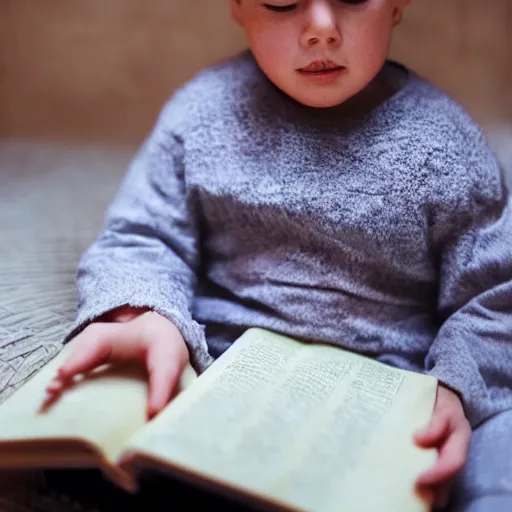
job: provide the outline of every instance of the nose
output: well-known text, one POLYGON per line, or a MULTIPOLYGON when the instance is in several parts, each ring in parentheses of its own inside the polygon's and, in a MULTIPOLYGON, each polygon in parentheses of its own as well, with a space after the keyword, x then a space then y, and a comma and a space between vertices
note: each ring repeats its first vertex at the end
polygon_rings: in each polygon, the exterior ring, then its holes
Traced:
POLYGON ((321 45, 332 47, 338 46, 341 42, 341 37, 337 22, 336 14, 330 2, 325 0, 313 0, 308 8, 307 17, 307 24, 301 36, 301 45, 305 48, 321 45))

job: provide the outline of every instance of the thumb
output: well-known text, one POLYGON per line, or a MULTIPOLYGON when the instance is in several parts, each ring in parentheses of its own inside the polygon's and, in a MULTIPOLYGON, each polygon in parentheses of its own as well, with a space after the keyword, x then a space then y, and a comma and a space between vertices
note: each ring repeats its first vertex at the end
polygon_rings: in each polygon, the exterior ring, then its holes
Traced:
POLYGON ((187 363, 188 357, 188 352, 185 346, 178 340, 173 340, 163 336, 152 341, 148 346, 147 359, 147 367, 149 375, 148 408, 147 413, 149 418, 151 418, 160 412, 170 400, 175 390, 177 389, 181 375, 187 363))
POLYGON ((47 385, 44 404, 48 405, 56 399, 73 380, 75 376, 89 372, 104 364, 133 359, 137 357, 141 359, 141 350, 135 336, 131 335, 123 324, 108 324, 98 323, 90 325, 70 342, 71 352, 58 369, 57 373, 47 385), (119 339, 125 341, 125 343, 119 343, 119 339))
POLYGON ((58 372, 58 376, 63 379, 70 379, 76 375, 89 372, 101 365, 108 363, 122 362, 140 357, 141 349, 136 336, 130 333, 125 324, 114 323, 110 324, 97 323, 89 326, 71 342, 75 345, 74 350, 63 363, 58 372))

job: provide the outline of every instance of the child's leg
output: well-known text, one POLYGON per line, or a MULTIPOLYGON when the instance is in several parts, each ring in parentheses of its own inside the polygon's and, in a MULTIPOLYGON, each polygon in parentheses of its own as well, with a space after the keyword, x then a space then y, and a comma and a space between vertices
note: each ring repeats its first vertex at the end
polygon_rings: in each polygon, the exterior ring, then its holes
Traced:
POLYGON ((469 454, 467 466, 458 479, 455 489, 455 504, 449 512, 512 512, 512 411, 507 411, 492 418, 484 423, 474 431, 469 454))

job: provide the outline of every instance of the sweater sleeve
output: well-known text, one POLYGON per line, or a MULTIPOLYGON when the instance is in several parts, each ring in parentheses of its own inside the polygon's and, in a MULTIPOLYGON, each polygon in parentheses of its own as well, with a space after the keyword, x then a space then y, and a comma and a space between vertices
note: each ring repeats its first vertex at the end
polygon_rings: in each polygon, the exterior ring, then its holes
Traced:
POLYGON ((134 158, 116 196, 107 211, 102 233, 81 257, 77 271, 78 315, 66 342, 104 313, 125 305, 153 309, 173 322, 180 331, 188 346, 192 364, 197 371, 202 371, 211 363, 202 326, 195 322, 191 315, 191 307, 197 280, 196 275, 199 265, 197 214, 188 195, 185 183, 183 144, 166 126, 167 115, 164 109, 153 131, 134 158))
POLYGON ((512 408, 512 205, 499 167, 482 136, 466 141, 465 148, 454 153, 441 153, 431 159, 430 163, 439 178, 439 187, 444 187, 445 208, 431 218, 431 239, 439 270, 438 314, 440 322, 438 334, 426 357, 426 370, 446 385, 461 394, 468 419, 474 427, 497 412, 512 408), (456 177, 449 187, 443 176, 456 177))

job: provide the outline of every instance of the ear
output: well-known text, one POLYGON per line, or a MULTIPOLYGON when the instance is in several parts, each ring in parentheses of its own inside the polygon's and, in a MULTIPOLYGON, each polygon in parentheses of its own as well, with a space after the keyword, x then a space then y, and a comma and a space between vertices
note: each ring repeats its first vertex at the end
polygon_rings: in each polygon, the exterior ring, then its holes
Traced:
POLYGON ((411 0, 396 0, 395 3, 394 11, 393 16, 394 25, 396 26, 400 24, 403 18, 403 15, 406 8, 411 2, 411 0))
POLYGON ((241 0, 231 0, 231 10, 233 19, 239 24, 241 24, 241 0))
POLYGON ((393 17, 393 22, 394 26, 398 26, 401 22, 403 18, 403 10, 398 7, 396 7, 394 8, 393 17))

